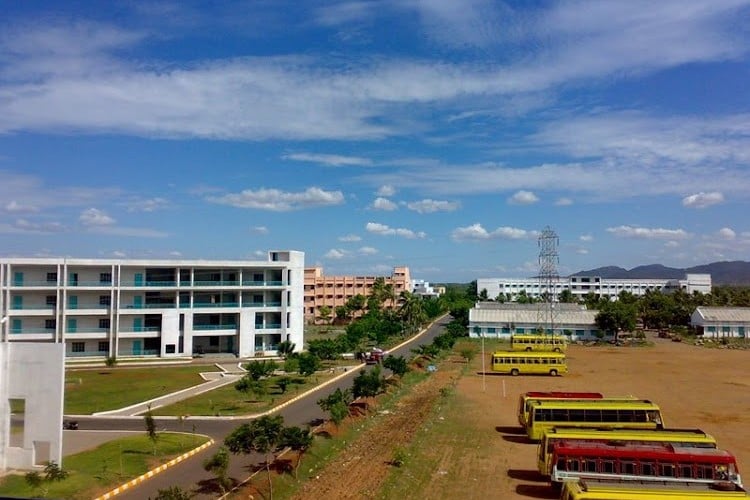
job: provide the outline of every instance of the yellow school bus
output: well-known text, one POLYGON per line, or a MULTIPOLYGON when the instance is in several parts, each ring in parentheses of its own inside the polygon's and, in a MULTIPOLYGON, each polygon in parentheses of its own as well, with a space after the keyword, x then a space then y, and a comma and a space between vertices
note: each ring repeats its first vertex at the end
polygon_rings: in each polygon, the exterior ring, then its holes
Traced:
POLYGON ((499 351, 493 353, 491 361, 492 371, 499 373, 509 374, 514 376, 522 374, 548 374, 552 376, 556 376, 567 372, 567 364, 565 354, 556 352, 527 352, 499 351))
POLYGON ((523 351, 545 351, 562 352, 567 348, 567 343, 564 337, 557 335, 533 334, 515 334, 511 336, 511 346, 512 350, 523 351))
POLYGON ((593 392, 548 391, 532 391, 524 393, 519 396, 518 415, 518 420, 521 427, 525 428, 528 417, 528 412, 533 401, 559 399, 601 399, 604 397, 601 393, 593 392))
POLYGON ((589 480, 570 481, 563 483, 560 499, 565 500, 702 500, 710 499, 717 500, 747 498, 747 494, 744 489, 730 482, 719 482, 710 484, 692 483, 676 484, 642 483, 644 484, 622 481, 589 480))
POLYGON ((655 430, 664 428, 663 420, 660 408, 649 400, 611 399, 593 399, 588 401, 576 400, 553 400, 539 401, 532 403, 526 428, 528 439, 539 441, 546 430, 557 427, 602 428, 645 429, 655 430))
POLYGON ((604 443, 636 443, 640 444, 655 443, 668 443, 676 446, 714 449, 718 447, 717 442, 714 437, 699 429, 672 429, 650 430, 628 429, 602 429, 555 427, 544 431, 537 451, 537 461, 538 471, 544 476, 550 476, 552 471, 552 453, 556 443, 565 440, 571 440, 604 443))

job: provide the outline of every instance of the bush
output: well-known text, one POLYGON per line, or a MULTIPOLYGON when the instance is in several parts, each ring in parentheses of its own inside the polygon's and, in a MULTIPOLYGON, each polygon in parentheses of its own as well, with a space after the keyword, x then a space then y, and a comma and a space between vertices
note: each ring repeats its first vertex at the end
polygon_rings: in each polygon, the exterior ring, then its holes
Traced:
POLYGON ((392 371, 395 376, 401 377, 410 370, 409 369, 406 359, 402 356, 389 356, 384 359, 383 366, 392 371))
POLYGON ((353 380, 352 393, 354 398, 365 397, 373 397, 382 392, 386 383, 381 375, 381 370, 379 366, 375 366, 372 370, 368 371, 362 370, 358 376, 353 380))

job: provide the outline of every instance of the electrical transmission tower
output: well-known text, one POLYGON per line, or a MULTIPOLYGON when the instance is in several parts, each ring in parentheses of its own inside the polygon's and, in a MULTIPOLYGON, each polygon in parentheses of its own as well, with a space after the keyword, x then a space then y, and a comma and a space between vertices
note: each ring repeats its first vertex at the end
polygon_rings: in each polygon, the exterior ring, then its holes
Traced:
POLYGON ((539 295, 540 299, 537 318, 539 326, 549 334, 553 334, 556 322, 557 312, 556 308, 559 277, 557 267, 559 262, 558 251, 559 239, 554 230, 547 226, 540 234, 538 238, 539 256, 538 260, 539 264, 539 295))

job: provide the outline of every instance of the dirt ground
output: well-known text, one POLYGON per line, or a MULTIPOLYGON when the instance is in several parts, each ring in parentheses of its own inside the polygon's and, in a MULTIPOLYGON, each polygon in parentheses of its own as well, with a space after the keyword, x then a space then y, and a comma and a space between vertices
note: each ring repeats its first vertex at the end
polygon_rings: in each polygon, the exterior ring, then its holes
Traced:
MULTIPOLYGON (((403 498, 455 498, 504 499, 557 498, 550 486, 537 475, 535 460, 536 445, 526 442, 517 424, 516 411, 519 394, 528 391, 594 391, 613 396, 630 395, 652 400, 661 406, 667 427, 700 428, 716 437, 720 447, 733 452, 738 459, 740 471, 750 475, 750 350, 711 349, 654 338, 655 347, 597 347, 569 346, 569 373, 563 377, 529 376, 481 376, 481 358, 474 359, 470 373, 458 379, 455 391, 461 418, 483 445, 482 450, 435 442, 431 454, 445 457, 426 486, 417 491, 404 491, 403 498)), ((353 443, 315 479, 308 482, 296 498, 379 498, 379 489, 391 469, 394 446, 407 446, 428 415, 427 402, 438 398, 440 389, 454 384, 461 365, 448 363, 400 403, 397 410, 380 418, 370 431, 353 443)))

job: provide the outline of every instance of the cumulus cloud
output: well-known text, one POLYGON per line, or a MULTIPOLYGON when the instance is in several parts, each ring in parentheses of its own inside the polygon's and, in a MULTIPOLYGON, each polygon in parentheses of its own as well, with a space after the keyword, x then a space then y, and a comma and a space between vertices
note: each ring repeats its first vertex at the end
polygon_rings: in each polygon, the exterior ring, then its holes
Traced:
POLYGON ((148 213, 161 210, 167 207, 169 203, 166 199, 159 197, 153 197, 155 198, 146 199, 132 200, 124 204, 129 212, 144 212, 148 213))
POLYGON ((269 233, 269 229, 265 226, 255 226, 251 228, 251 232, 261 235, 265 235, 269 233))
POLYGON ((583 255, 587 255, 589 252, 590 251, 584 248, 579 248, 575 250, 576 254, 583 255))
POLYGON ((734 240, 736 237, 736 232, 730 228, 726 227, 722 228, 718 231, 718 236, 721 238, 725 240, 734 240))
POLYGON ((232 193, 220 196, 210 196, 205 199, 214 203, 228 205, 240 208, 248 208, 282 212, 316 207, 338 205, 344 203, 344 195, 339 191, 326 191, 317 187, 311 187, 302 192, 286 192, 274 189, 244 190, 238 193, 232 193))
POLYGON ((378 250, 372 247, 366 246, 362 246, 364 247, 359 248, 358 252, 363 255, 373 255, 378 253, 378 250))
POLYGON ((39 211, 38 207, 31 205, 18 203, 16 200, 12 200, 4 206, 6 212, 13 213, 35 213, 39 211))
POLYGON ((469 226, 463 227, 459 227, 453 230, 451 234, 452 239, 456 241, 503 239, 516 240, 536 237, 538 233, 535 231, 529 231, 521 229, 504 226, 488 232, 480 223, 476 223, 469 226))
POLYGON ((459 208, 460 204, 457 202, 442 201, 429 199, 425 199, 420 201, 410 202, 406 205, 408 209, 415 211, 421 214, 428 213, 432 213, 442 211, 447 211, 445 212, 453 211, 459 208))
POLYGON ((21 218, 16 220, 10 225, 4 225, 0 226, 0 232, 11 233, 22 233, 26 232, 35 233, 58 233, 66 231, 67 229, 64 225, 58 222, 39 222, 21 218))
POLYGON ((720 192, 707 192, 709 193, 700 192, 683 198, 682 205, 686 207, 700 209, 724 202, 724 195, 720 192))
POLYGON ((347 234, 349 235, 340 236, 338 237, 338 241, 345 242, 357 242, 361 241, 362 238, 360 236, 353 234, 347 234))
POLYGON ((689 234, 683 229, 650 228, 622 225, 620 226, 607 228, 606 231, 618 237, 638 239, 655 239, 680 240, 688 238, 689 234))
POLYGON ((104 212, 95 208, 89 208, 82 212, 79 217, 79 221, 85 226, 107 226, 115 224, 115 220, 104 212))
POLYGON ((324 257, 331 260, 338 260, 342 259, 347 256, 348 252, 346 250, 340 249, 330 249, 329 251, 324 254, 324 257))
POLYGON ((390 197, 395 195, 396 193, 396 189, 391 185, 383 185, 377 190, 376 195, 382 197, 390 197))
POLYGON ((590 242, 593 241, 593 236, 589 234, 585 234, 587 235, 582 235, 579 237, 580 241, 586 242, 590 242))
POLYGON ((533 192, 522 190, 520 190, 507 199, 509 204, 518 205, 528 205, 533 204, 539 201, 539 199, 533 192))
POLYGON ((281 157, 284 159, 305 162, 311 162, 335 167, 344 166, 371 166, 373 161, 367 158, 329 154, 299 153, 294 153, 292 154, 286 154, 281 157))
POLYGON ((371 206, 372 209, 376 210, 389 211, 393 211, 398 209, 397 204, 388 199, 381 197, 377 197, 373 202, 371 206))
POLYGON ((392 228, 384 224, 372 222, 368 222, 365 227, 368 232, 384 236, 398 236, 410 239, 420 239, 425 237, 426 233, 421 231, 417 232, 410 229, 402 228, 392 228))

